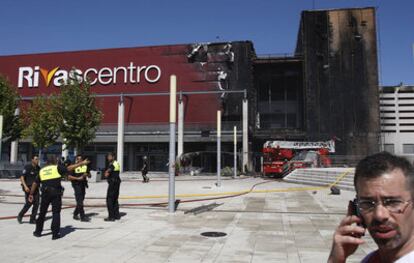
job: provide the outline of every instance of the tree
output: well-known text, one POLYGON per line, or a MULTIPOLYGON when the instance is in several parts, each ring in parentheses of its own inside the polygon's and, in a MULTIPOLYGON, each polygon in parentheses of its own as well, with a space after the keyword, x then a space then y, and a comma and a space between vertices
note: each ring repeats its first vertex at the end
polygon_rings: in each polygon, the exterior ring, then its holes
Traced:
POLYGON ((101 122, 103 114, 96 104, 95 97, 90 93, 91 85, 86 81, 81 83, 76 79, 71 79, 62 86, 59 101, 59 112, 63 121, 60 130, 62 138, 63 138, 67 148, 75 149, 79 151, 82 151, 84 147, 94 139, 96 135, 96 132, 101 122))
POLYGON ((30 137, 33 145, 39 149, 39 159, 40 159, 41 151, 46 148, 54 144, 60 135, 60 128, 62 121, 61 116, 59 113, 59 105, 57 97, 51 96, 47 97, 43 96, 39 96, 34 99, 32 103, 24 113, 24 121, 25 127, 22 133, 24 137, 30 137))
POLYGON ((3 137, 7 143, 7 141, 13 141, 17 139, 21 136, 22 127, 19 116, 14 114, 19 105, 20 97, 16 89, 8 82, 6 78, 0 76, 0 113, 3 117, 3 137))

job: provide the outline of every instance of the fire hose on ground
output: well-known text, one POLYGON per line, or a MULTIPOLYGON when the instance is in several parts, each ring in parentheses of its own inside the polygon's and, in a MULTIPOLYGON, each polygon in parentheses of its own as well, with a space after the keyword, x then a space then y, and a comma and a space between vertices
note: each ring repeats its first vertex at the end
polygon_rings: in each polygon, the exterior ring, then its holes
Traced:
MULTIPOLYGON (((347 170, 337 177, 336 181, 326 186, 279 188, 273 189, 253 190, 258 186, 263 184, 275 182, 271 180, 254 184, 250 189, 242 191, 228 192, 215 193, 199 194, 177 194, 176 196, 177 198, 200 197, 206 197, 204 198, 196 199, 180 200, 180 203, 189 203, 207 201, 224 199, 233 198, 253 193, 281 193, 292 192, 313 191, 326 190, 332 187, 337 185, 348 173, 349 175, 350 170, 347 170)), ((156 207, 168 205, 168 202, 154 202, 150 203, 140 203, 120 204, 119 206, 124 208, 141 206, 148 207, 156 207)), ((124 196, 119 198, 120 200, 143 199, 150 199, 167 198, 167 195, 155 195, 151 196, 124 196)), ((84 205, 84 207, 95 208, 99 208, 106 207, 106 205, 98 204, 96 205, 84 205)), ((18 216, 5 216, 0 218, 0 220, 16 219, 18 216)), ((23 195, 14 195, 0 194, 0 196, 13 197, 23 197, 23 195)), ((67 205, 62 207, 62 210, 76 207, 74 205, 67 205)), ((19 204, 24 204, 19 202, 8 202, 0 201, 0 203, 19 204)), ((92 197, 86 199, 104 199, 106 198, 100 197, 92 197)), ((64 199, 73 199, 73 197, 64 197, 64 199)), ((49 209, 48 213, 52 211, 49 209)), ((25 215, 26 217, 30 215, 25 215)))

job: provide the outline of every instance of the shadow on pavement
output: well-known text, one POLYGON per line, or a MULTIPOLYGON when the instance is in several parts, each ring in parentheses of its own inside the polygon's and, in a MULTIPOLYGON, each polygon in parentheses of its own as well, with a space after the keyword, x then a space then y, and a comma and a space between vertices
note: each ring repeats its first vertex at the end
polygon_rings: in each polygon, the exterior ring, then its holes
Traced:
MULTIPOLYGON (((75 227, 71 225, 68 225, 60 229, 61 238, 77 230, 90 230, 105 229, 102 227, 91 228, 75 227)), ((52 233, 48 233, 49 235, 52 233)))
POLYGON ((93 213, 85 213, 85 216, 89 217, 93 217, 99 215, 99 213, 91 212, 93 213))

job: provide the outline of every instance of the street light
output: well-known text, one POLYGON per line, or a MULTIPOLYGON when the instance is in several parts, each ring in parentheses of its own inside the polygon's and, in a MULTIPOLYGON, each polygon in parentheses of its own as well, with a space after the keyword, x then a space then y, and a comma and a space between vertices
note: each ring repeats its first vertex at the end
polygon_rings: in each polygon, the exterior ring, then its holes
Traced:
POLYGON ((175 154, 175 138, 176 134, 175 130, 176 120, 176 85, 177 80, 175 75, 171 75, 170 78, 170 117, 169 121, 170 127, 170 131, 169 154, 169 189, 168 206, 168 210, 171 214, 175 212, 175 154))
POLYGON ((3 117, 4 116, 0 115, 0 160, 1 162, 2 152, 2 140, 3 124, 3 117))

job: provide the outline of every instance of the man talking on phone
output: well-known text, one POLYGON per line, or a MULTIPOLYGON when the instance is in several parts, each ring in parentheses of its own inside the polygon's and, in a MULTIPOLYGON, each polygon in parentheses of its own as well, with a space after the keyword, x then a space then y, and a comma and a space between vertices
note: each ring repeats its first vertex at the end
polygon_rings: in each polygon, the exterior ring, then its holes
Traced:
POLYGON ((357 196, 355 202, 356 207, 354 215, 348 208, 348 214, 341 222, 334 234, 332 247, 328 262, 337 263, 346 262, 347 258, 357 250, 358 246, 364 243, 362 237, 367 229, 379 248, 367 255, 361 262, 368 263, 378 262, 383 263, 389 263, 394 262, 401 263, 414 262, 414 211, 413 207, 414 185, 414 175, 413 166, 406 159, 384 152, 366 157, 358 163, 355 172, 354 184, 357 196))

